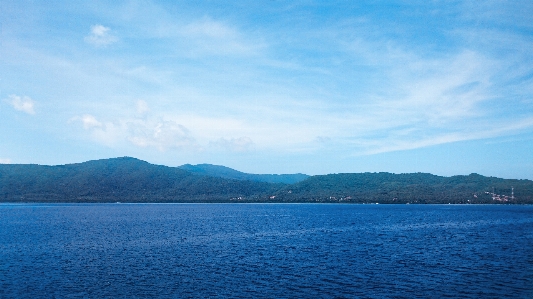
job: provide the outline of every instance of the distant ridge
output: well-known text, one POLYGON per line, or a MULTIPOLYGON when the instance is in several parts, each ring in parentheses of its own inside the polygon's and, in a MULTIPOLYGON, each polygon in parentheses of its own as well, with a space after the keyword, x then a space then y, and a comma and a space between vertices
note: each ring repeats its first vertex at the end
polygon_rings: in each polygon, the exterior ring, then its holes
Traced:
POLYGON ((476 175, 443 177, 425 173, 394 174, 390 173, 350 173, 309 176, 301 175, 256 175, 243 173, 226 167, 206 164, 171 167, 156 165, 132 157, 111 158, 80 163, 52 166, 29 164, 0 164, 0 202, 70 202, 83 203, 106 202, 288 202, 375 203, 404 204, 408 203, 501 204, 533 204, 533 180, 512 180, 476 175), (300 181, 293 183, 287 183, 287 178, 300 181), (277 183, 257 181, 268 179, 277 183))
POLYGON ((296 199, 304 201, 321 201, 326 200, 343 202, 396 203, 450 203, 459 204, 482 203, 486 204, 495 203, 503 204, 520 203, 533 203, 533 180, 516 180, 487 177, 473 173, 467 176, 461 175, 449 177, 444 177, 426 173, 414 173, 396 174, 381 172, 379 173, 345 173, 313 176, 304 181, 284 187, 275 194, 277 200, 290 202, 296 199))
POLYGON ((251 174, 238 171, 228 167, 209 164, 198 164, 196 165, 186 164, 178 167, 195 174, 208 176, 225 178, 229 179, 244 180, 272 183, 276 183, 293 184, 307 179, 309 176, 301 173, 293 174, 251 174))

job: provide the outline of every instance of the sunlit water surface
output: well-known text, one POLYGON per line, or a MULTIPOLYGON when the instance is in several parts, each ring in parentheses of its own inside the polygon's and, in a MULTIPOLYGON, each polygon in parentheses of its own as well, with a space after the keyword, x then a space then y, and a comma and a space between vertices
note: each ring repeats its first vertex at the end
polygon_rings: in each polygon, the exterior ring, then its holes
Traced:
POLYGON ((0 204, 0 298, 145 298, 149 297, 186 298, 533 298, 533 206, 380 205, 302 204, 93 204, 0 204))

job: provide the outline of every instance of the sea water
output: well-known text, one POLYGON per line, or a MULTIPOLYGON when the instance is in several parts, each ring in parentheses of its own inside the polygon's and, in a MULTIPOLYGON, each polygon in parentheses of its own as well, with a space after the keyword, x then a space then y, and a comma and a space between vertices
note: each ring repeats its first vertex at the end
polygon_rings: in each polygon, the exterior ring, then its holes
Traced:
POLYGON ((0 298, 321 298, 533 298, 533 206, 483 205, 355 205, 333 204, 0 204, 0 298))

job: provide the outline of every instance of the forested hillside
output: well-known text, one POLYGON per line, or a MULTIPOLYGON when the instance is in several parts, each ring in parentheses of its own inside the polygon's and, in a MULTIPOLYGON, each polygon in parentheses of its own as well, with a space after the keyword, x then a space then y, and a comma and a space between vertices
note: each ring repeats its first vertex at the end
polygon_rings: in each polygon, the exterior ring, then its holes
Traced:
POLYGON ((179 167, 180 168, 195 174, 231 179, 257 181, 262 182, 292 184, 302 181, 308 178, 309 176, 301 173, 295 174, 253 174, 245 173, 223 166, 207 164, 200 164, 196 165, 186 164, 179 167))
POLYGON ((477 175, 444 177, 423 173, 400 174, 384 173, 355 173, 312 176, 293 184, 271 183, 253 180, 254 175, 242 173, 225 167, 211 165, 217 171, 210 170, 206 173, 198 174, 199 170, 186 171, 187 167, 170 167, 155 165, 134 158, 125 157, 92 161, 82 163, 54 166, 7 164, 0 164, 0 201, 5 202, 258 202, 330 202, 353 203, 479 203, 516 204, 533 203, 533 180, 511 180, 477 175), (242 176, 237 179, 224 177, 236 175, 242 176))
POLYGON ((527 180, 509 180, 472 174, 467 176, 460 176, 444 177, 423 173, 400 174, 382 173, 352 173, 348 174, 337 174, 314 176, 302 182, 285 187, 274 195, 276 200, 285 202, 300 201, 372 203, 504 203, 533 203, 533 181, 527 180))
POLYGON ((279 185, 258 182, 230 180, 220 178, 195 175, 182 169, 150 164, 134 158, 120 158, 92 161, 82 163, 57 166, 23 165, 0 165, 0 201, 31 202, 35 201, 54 202, 165 202, 227 201, 231 198, 256 198, 273 192, 279 189, 279 185))

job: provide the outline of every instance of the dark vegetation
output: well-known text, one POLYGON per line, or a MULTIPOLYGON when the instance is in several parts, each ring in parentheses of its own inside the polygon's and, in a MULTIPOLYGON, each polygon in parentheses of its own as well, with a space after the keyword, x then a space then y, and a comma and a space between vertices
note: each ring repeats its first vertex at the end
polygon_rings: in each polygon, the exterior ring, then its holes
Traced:
POLYGON ((245 173, 223 166, 207 164, 202 164, 194 165, 186 164, 179 167, 180 168, 195 174, 215 177, 219 177, 228 179, 245 180, 272 183, 276 183, 293 184, 307 179, 309 176, 301 173, 295 174, 253 174, 245 173))
POLYGON ((480 203, 533 203, 533 181, 527 180, 512 180, 483 176, 476 174, 471 174, 467 176, 461 176, 443 177, 425 173, 398 174, 384 173, 350 173, 313 176, 306 180, 292 185, 286 186, 275 194, 277 200, 285 202, 298 201, 317 201, 367 203, 450 203, 457 204, 480 203))
POLYGON ((170 167, 155 165, 133 158, 125 157, 56 166, 26 165, 13 164, 9 165, 0 165, 0 201, 5 202, 201 202, 331 202, 354 203, 489 203, 519 204, 533 203, 533 180, 512 180, 489 177, 473 174, 466 176, 443 177, 424 173, 401 174, 381 173, 358 173, 322 175, 309 177, 301 174, 289 175, 256 175, 239 172, 229 168, 205 164, 193 166, 170 167), (514 198, 511 194, 514 186, 514 198))
POLYGON ((19 202, 170 202, 197 202, 226 201, 230 198, 237 197, 255 198, 259 195, 273 192, 281 187, 280 185, 249 181, 230 180, 221 178, 195 175, 182 169, 150 164, 137 159, 125 157, 121 158, 84 162, 85 163, 56 166, 22 165, 0 165, 0 201, 19 202))

